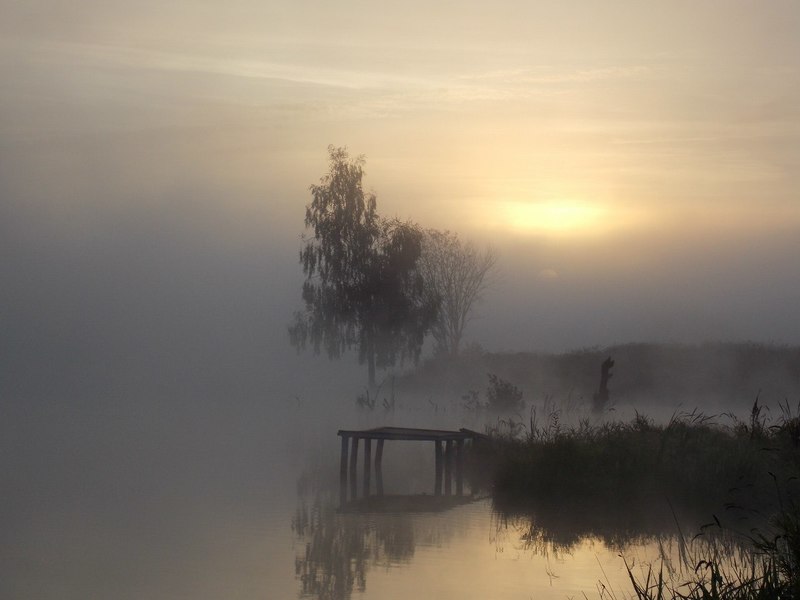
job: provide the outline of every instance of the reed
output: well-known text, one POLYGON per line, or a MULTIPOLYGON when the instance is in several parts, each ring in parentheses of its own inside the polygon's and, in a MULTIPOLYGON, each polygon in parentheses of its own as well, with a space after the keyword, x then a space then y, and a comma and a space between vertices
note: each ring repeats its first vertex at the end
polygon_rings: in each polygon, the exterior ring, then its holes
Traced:
MULTIPOLYGON (((697 412, 677 414, 662 426, 639 414, 631 422, 592 424, 585 420, 574 426, 563 426, 556 410, 542 417, 532 412, 528 421, 498 421, 486 443, 474 449, 474 459, 491 475, 484 483, 491 487, 496 509, 507 514, 530 514, 542 523, 555 516, 583 522, 587 534, 597 535, 608 522, 629 523, 664 500, 680 514, 713 515, 713 520, 701 528, 700 538, 706 536, 712 528, 722 533, 713 539, 734 539, 739 553, 706 544, 697 552, 681 551, 682 568, 649 567, 637 571, 626 563, 634 597, 640 600, 800 598, 800 511, 797 483, 800 472, 800 418, 786 405, 781 407, 781 416, 772 424, 757 399, 745 421, 728 415, 710 416, 697 412)), ((615 598, 607 589, 600 595, 615 598)))
POLYGON ((554 502, 562 506, 575 504, 616 505, 622 497, 628 503, 642 503, 654 497, 666 498, 675 506, 705 513, 722 509, 751 511, 779 509, 773 482, 788 482, 800 472, 800 453, 798 449, 800 422, 787 408, 775 424, 770 424, 756 401, 749 421, 740 421, 729 415, 711 416, 695 411, 676 414, 665 424, 659 425, 639 413, 632 421, 594 424, 584 420, 573 426, 562 425, 558 411, 552 411, 543 417, 532 411, 528 423, 517 420, 499 421, 489 432, 489 440, 473 451, 474 472, 477 485, 490 486, 497 503, 539 506, 554 502))

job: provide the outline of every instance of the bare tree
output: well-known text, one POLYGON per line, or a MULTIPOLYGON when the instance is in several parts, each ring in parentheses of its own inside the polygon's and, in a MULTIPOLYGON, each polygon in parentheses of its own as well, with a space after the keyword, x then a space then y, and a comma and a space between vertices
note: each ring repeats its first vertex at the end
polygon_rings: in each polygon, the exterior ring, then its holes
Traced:
POLYGON ((459 353, 464 331, 470 319, 474 303, 479 300, 489 283, 489 275, 497 263, 497 256, 494 250, 490 248, 480 251, 471 243, 462 242, 457 235, 448 231, 431 230, 426 231, 420 263, 420 268, 425 284, 425 293, 431 295, 439 304, 438 314, 431 331, 437 344, 437 350, 454 356, 459 353))

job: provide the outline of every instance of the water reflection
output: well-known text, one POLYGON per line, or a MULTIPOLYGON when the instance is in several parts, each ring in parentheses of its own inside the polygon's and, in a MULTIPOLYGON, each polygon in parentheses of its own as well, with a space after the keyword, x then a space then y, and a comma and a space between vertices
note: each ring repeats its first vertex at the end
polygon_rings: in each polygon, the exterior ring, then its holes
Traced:
POLYGON ((436 498, 428 496, 375 498, 340 509, 335 492, 317 492, 300 497, 291 525, 298 542, 295 553, 295 574, 300 597, 324 600, 345 600, 362 595, 366 598, 411 597, 423 590, 428 597, 469 599, 515 597, 564 598, 611 587, 626 589, 631 584, 621 555, 636 566, 660 563, 668 573, 679 576, 692 570, 700 559, 735 560, 740 546, 707 530, 699 539, 691 539, 700 526, 696 522, 676 515, 663 499, 640 508, 622 504, 616 510, 595 506, 539 506, 535 511, 516 509, 485 499, 460 508, 438 504, 436 498))
MULTIPOLYGON (((292 529, 304 544, 295 561, 295 571, 301 587, 301 597, 310 597, 322 600, 342 600, 350 598, 354 591, 365 592, 368 569, 375 566, 390 567, 408 563, 413 556, 420 536, 425 544, 440 543, 449 536, 443 522, 420 532, 421 521, 406 513, 396 511, 404 502, 396 497, 387 499, 389 503, 382 507, 374 501, 368 505, 350 505, 347 511, 339 511, 332 495, 322 493, 310 499, 301 497, 293 519, 292 529), (395 512, 378 512, 382 508, 395 512)), ((413 506, 420 508, 416 501, 413 506)))
MULTIPOLYGON (((765 524, 763 516, 729 507, 724 516, 725 525, 713 514, 710 522, 702 523, 690 512, 682 512, 680 517, 663 497, 643 506, 621 500, 615 508, 584 503, 567 506, 547 503, 523 510, 518 503, 493 498, 493 510, 497 528, 520 552, 544 558, 549 566, 551 559, 559 560, 565 556, 592 550, 593 546, 600 545, 617 553, 625 566, 626 573, 641 584, 660 574, 670 586, 681 587, 691 582, 703 581, 705 586, 712 574, 711 567, 729 574, 734 580, 743 582, 760 577, 758 558, 753 552, 753 537, 765 524)), ((615 597, 614 593, 608 593, 611 584, 604 572, 596 587, 601 597, 615 597)))
POLYGON ((746 486, 741 489, 728 490, 728 502, 721 506, 700 498, 691 506, 674 504, 664 495, 654 494, 631 500, 621 494, 613 499, 588 497, 561 503, 557 498, 527 498, 516 495, 494 494, 492 505, 498 519, 520 530, 521 539, 531 550, 544 545, 566 551, 588 539, 599 540, 607 547, 622 551, 630 547, 684 536, 718 540, 722 537, 746 537, 754 531, 762 531, 768 528, 767 515, 773 514, 777 508, 764 499, 756 499, 752 490, 746 486))
POLYGON ((530 550, 546 546, 552 549, 569 550, 587 539, 600 540, 606 547, 622 550, 629 546, 676 535, 682 525, 689 532, 699 526, 697 516, 685 514, 676 515, 666 501, 656 499, 645 505, 632 505, 621 500, 617 506, 600 505, 591 503, 568 504, 555 502, 549 503, 538 503, 534 506, 495 496, 493 507, 499 521, 505 526, 520 530, 520 537, 530 550))
MULTIPOLYGON (((346 600, 357 594, 365 593, 370 572, 380 573, 384 586, 386 572, 401 567, 424 589, 441 582, 431 581, 430 569, 448 572, 466 581, 478 575, 488 566, 499 575, 495 584, 523 588, 547 581, 550 586, 565 558, 579 557, 571 562, 583 564, 583 584, 593 588, 602 572, 597 567, 597 553, 604 553, 608 560, 617 560, 616 555, 625 548, 650 544, 657 539, 664 556, 674 554, 670 540, 674 538, 675 526, 664 522, 638 529, 639 522, 597 514, 588 520, 568 509, 538 515, 504 512, 485 498, 462 510, 449 510, 470 500, 429 496, 391 496, 361 500, 339 509, 335 492, 317 492, 301 495, 292 522, 292 528, 300 544, 295 553, 295 573, 301 597, 323 600, 346 600), (472 555, 472 568, 453 563, 472 555), (520 558, 536 558, 528 568, 521 566, 520 558), (514 580, 523 569, 529 572, 514 580), (605 517, 605 527, 598 527, 605 517), (419 555, 420 547, 427 551, 419 555)), ((475 591, 457 597, 479 598, 475 591)), ((391 585, 408 585, 397 578, 391 585)), ((404 598, 394 586, 390 592, 404 598)))
POLYGON ((340 599, 349 598, 354 588, 362 592, 366 586, 366 573, 368 558, 372 552, 367 530, 356 521, 345 522, 338 520, 332 503, 317 501, 310 507, 304 504, 298 507, 293 523, 293 529, 298 536, 306 540, 304 553, 296 557, 295 564, 296 575, 301 584, 301 595, 316 597, 322 599, 340 599))

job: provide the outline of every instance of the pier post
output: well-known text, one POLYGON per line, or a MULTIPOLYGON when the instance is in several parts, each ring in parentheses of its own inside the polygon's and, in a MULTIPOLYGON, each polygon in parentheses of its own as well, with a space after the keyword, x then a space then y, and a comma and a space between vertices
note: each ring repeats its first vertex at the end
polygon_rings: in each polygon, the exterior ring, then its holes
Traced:
POLYGON ((368 498, 370 494, 371 472, 371 438, 366 438, 364 441, 365 445, 364 450, 364 470, 363 493, 363 498, 368 498))
POLYGON ((375 459, 376 489, 377 495, 382 497, 384 493, 383 483, 382 464, 383 448, 385 439, 378 439, 377 443, 375 459))
POLYGON ((440 496, 442 492, 443 458, 442 453, 442 442, 438 440, 434 441, 435 447, 435 495, 440 496))
POLYGON ((456 443, 456 493, 459 497, 463 495, 463 480, 464 458, 464 439, 459 439, 456 443))
POLYGON ((444 493, 446 496, 450 496, 452 492, 453 450, 453 441, 448 439, 445 443, 444 470, 445 474, 444 489, 444 493))
POLYGON ((341 442, 340 465, 340 506, 344 506, 347 501, 347 484, 348 454, 348 448, 349 438, 345 435, 341 435, 341 442))
POLYGON ((358 450, 359 438, 355 437, 352 437, 350 459, 350 471, 349 475, 350 479, 350 492, 351 500, 356 500, 357 496, 357 466, 358 450))

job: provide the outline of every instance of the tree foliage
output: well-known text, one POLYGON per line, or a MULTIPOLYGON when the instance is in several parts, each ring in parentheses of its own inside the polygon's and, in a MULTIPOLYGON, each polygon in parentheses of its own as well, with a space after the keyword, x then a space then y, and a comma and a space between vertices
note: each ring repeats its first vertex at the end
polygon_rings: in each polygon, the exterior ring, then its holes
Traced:
POLYGON ((424 338, 436 315, 435 299, 424 292, 424 281, 417 265, 422 251, 423 232, 413 223, 382 219, 378 214, 375 194, 364 192, 362 184, 364 158, 351 158, 346 148, 329 147, 329 172, 310 188, 313 201, 306 207, 305 224, 314 235, 307 239, 299 257, 306 277, 302 292, 304 310, 297 312, 289 330, 291 342, 299 349, 311 345, 318 354, 323 348, 330 358, 337 358, 348 349, 357 348, 360 363, 368 363, 370 385, 375 385, 375 367, 387 367, 409 358, 418 359, 424 338))
POLYGON ((488 286, 490 274, 497 262, 497 254, 490 248, 480 252, 473 244, 462 242, 456 234, 447 231, 428 230, 425 235, 420 263, 427 293, 439 300, 439 310, 431 331, 437 345, 437 350, 454 356, 459 353, 464 331, 470 320, 473 306, 488 286))

